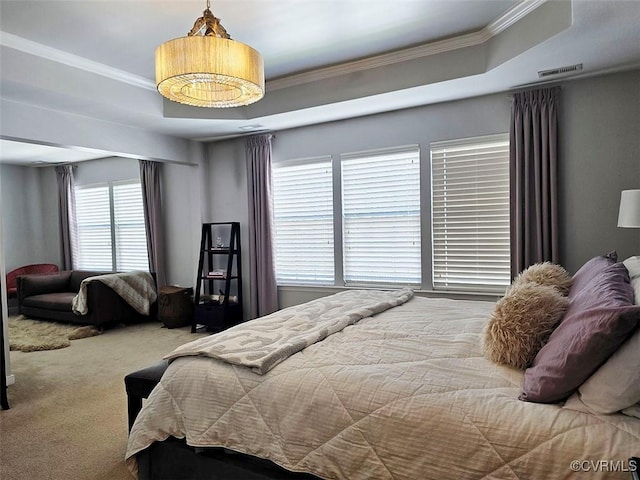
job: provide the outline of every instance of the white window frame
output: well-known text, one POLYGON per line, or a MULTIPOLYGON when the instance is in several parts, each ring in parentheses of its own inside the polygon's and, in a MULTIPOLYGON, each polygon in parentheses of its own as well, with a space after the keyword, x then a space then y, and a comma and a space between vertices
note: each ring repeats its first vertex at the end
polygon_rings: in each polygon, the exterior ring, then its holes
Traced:
MULTIPOLYGON (((484 294, 492 296, 503 293, 510 279, 510 251, 508 260, 504 259, 502 271, 509 271, 508 275, 502 275, 496 284, 481 282, 471 282, 461 285, 442 285, 434 277, 434 272, 438 265, 434 261, 434 226, 432 214, 433 180, 433 162, 430 149, 446 142, 454 144, 490 139, 494 137, 505 141, 508 150, 508 134, 497 134, 477 137, 473 137, 429 143, 428 148, 417 145, 348 153, 322 157, 324 159, 332 158, 333 182, 333 200, 334 264, 335 268, 334 281, 330 283, 312 285, 296 282, 278 280, 278 287, 312 286, 342 287, 368 287, 397 287, 400 283, 353 282, 345 281, 343 256, 345 237, 343 230, 342 193, 343 186, 342 177, 342 160, 360 156, 380 154, 386 151, 402 150, 408 148, 418 148, 420 178, 419 183, 420 207, 421 277, 421 282, 409 285, 419 290, 457 294, 484 294)), ((273 166, 308 162, 315 159, 302 159, 293 161, 277 162, 273 166)), ((510 248, 510 243, 507 238, 505 245, 507 253, 510 248)), ((393 256, 393 248, 389 247, 389 256, 393 256)), ((507 183, 509 182, 507 170, 507 183)))
POLYGON ((432 256, 432 286, 434 290, 491 293, 502 294, 510 283, 510 226, 509 171, 509 135, 505 133, 436 142, 430 144, 431 164, 431 214, 432 236, 431 242, 432 256))
POLYGON ((342 242, 342 267, 344 284, 348 286, 355 285, 411 285, 419 288, 422 283, 420 153, 418 144, 398 147, 345 154, 340 155, 342 242), (397 183, 387 182, 393 176, 402 181, 402 188, 396 188, 397 183))
MULTIPOLYGON (((83 185, 75 187, 76 203, 76 217, 82 216, 78 206, 78 192, 92 190, 100 188, 107 190, 108 200, 108 225, 106 224, 107 218, 104 218, 103 228, 108 226, 109 232, 103 239, 107 243, 110 254, 109 266, 82 262, 83 225, 81 218, 76 218, 77 228, 77 241, 74 247, 73 259, 75 268, 90 270, 121 271, 140 270, 149 271, 148 260, 148 254, 146 244, 146 229, 143 210, 141 217, 136 212, 137 220, 141 223, 137 225, 138 230, 142 227, 144 239, 136 239, 136 243, 144 242, 144 252, 140 250, 137 255, 142 257, 137 265, 127 267, 119 260, 120 255, 119 226, 116 217, 115 192, 120 186, 135 185, 141 185, 140 179, 131 179, 129 180, 104 182, 96 184, 83 185)), ((142 197, 140 207, 143 208, 142 197)))
MULTIPOLYGON (((276 265, 276 280, 279 285, 302 285, 319 286, 334 285, 335 281, 334 238, 334 205, 332 160, 329 155, 310 159, 281 162, 272 165, 274 234, 276 265), (314 169, 327 170, 325 178, 315 177, 317 185, 302 185, 303 194, 302 203, 313 199, 324 203, 318 208, 306 208, 307 205, 300 204, 288 206, 286 211, 283 197, 292 192, 299 185, 287 184, 287 190, 277 188, 280 181, 285 185, 290 171, 308 170, 310 175, 314 169), (299 222, 314 222, 315 226, 310 239, 308 235, 297 236, 292 231, 292 225, 299 222), (296 263, 302 269, 288 268, 292 263, 296 263), (321 267, 313 271, 315 265, 321 267)), ((323 172, 314 172, 321 175, 323 172)))

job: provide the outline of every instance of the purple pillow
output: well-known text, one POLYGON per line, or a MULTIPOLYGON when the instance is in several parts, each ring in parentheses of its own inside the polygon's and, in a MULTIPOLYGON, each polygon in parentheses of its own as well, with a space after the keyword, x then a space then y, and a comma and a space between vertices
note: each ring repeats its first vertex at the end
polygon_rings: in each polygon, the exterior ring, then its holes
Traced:
POLYGON ((525 371, 523 390, 520 400, 543 403, 555 403, 563 400, 576 391, 581 384, 604 363, 633 332, 640 322, 640 306, 634 305, 634 292, 631 286, 627 269, 622 263, 607 264, 599 260, 592 264, 583 272, 584 267, 578 273, 589 273, 590 278, 588 282, 580 281, 582 287, 576 290, 573 285, 569 296, 570 304, 560 324, 537 354, 531 367, 525 371))
POLYGON ((613 251, 603 256, 596 256, 588 261, 574 274, 573 278, 572 287, 569 294, 569 298, 575 295, 598 275, 601 273, 604 268, 617 262, 617 251, 613 251))

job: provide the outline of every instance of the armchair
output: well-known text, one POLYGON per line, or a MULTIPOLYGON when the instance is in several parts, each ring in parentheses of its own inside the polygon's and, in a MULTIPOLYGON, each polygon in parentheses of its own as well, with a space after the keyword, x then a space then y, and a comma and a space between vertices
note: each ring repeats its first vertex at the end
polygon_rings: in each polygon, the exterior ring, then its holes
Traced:
POLYGON ((16 283, 19 275, 51 273, 58 272, 58 265, 47 263, 41 263, 39 264, 33 264, 20 267, 11 271, 6 274, 6 278, 7 298, 12 298, 17 296, 17 288, 16 283))

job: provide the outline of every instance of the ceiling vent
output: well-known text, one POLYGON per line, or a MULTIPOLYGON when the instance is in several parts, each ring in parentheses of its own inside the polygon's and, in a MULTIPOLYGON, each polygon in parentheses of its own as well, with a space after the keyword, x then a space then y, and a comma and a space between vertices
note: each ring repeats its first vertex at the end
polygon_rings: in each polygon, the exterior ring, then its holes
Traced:
POLYGON ((251 124, 253 125, 248 125, 237 127, 241 130, 249 131, 253 131, 264 130, 265 128, 263 125, 259 124, 251 124))
POLYGON ((538 71, 539 78, 545 78, 551 76, 572 72, 579 71, 583 69, 583 63, 573 65, 561 67, 548 70, 538 71))

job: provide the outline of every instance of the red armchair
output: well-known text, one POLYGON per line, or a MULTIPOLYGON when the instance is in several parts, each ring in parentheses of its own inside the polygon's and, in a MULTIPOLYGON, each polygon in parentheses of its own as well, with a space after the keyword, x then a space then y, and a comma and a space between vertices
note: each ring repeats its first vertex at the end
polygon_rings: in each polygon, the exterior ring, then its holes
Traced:
POLYGON ((58 266, 54 264, 41 263, 43 264, 33 264, 20 267, 11 271, 6 274, 7 298, 17 297, 17 289, 16 285, 17 277, 21 275, 34 274, 53 273, 58 272, 58 266))

